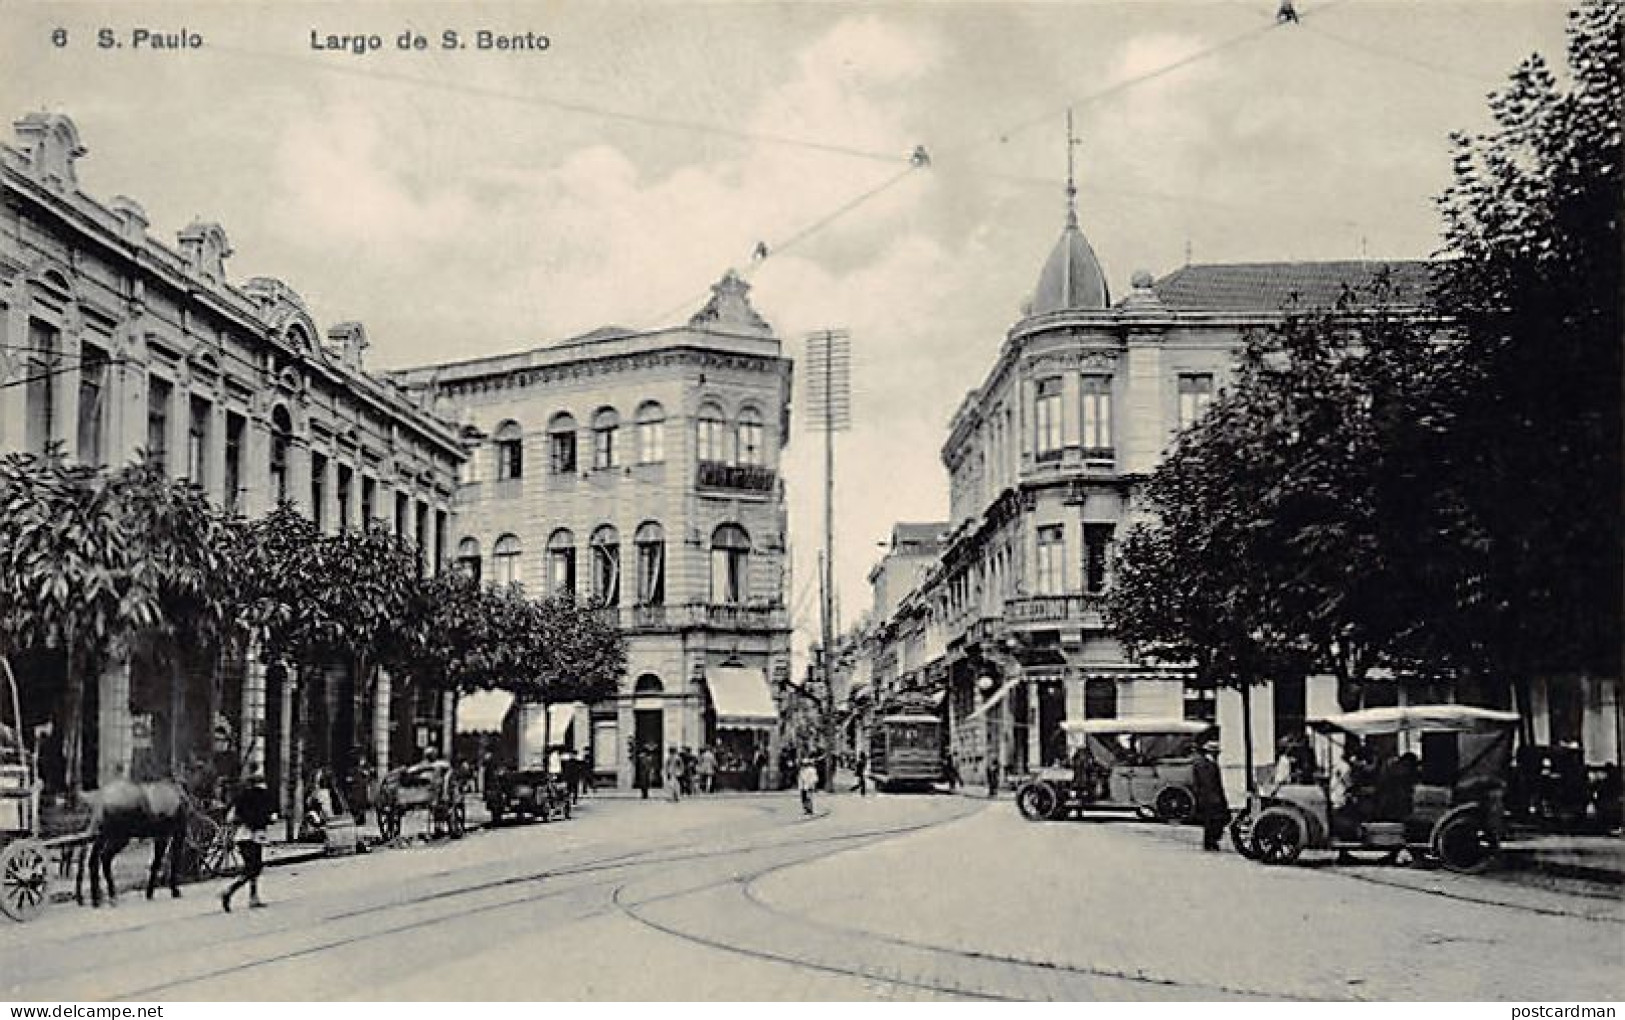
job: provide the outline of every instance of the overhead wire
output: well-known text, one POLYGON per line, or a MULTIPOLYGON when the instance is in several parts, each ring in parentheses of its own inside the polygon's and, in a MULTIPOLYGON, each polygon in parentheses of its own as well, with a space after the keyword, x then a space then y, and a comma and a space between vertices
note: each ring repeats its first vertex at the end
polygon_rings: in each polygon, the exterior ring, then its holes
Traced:
POLYGON ((1496 79, 1425 60, 1348 37, 1326 31, 1322 28, 1312 26, 1307 30, 1312 34, 1367 55, 1390 61, 1409 65, 1438 74, 1491 87, 1498 87, 1502 82, 1496 79))

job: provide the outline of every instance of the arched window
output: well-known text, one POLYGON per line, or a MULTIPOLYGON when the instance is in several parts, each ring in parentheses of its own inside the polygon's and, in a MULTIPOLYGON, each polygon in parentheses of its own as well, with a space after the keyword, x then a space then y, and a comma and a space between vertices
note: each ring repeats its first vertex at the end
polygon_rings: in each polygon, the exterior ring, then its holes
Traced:
POLYGON ((637 427, 639 450, 639 463, 647 464, 664 462, 664 450, 665 412, 658 402, 648 401, 639 406, 637 413, 637 427))
POLYGON ((618 447, 619 414, 612 408, 606 407, 596 412, 593 421, 593 469, 609 469, 619 466, 621 458, 618 447))
POLYGON ((516 421, 509 420, 502 423, 492 437, 496 454, 496 480, 501 481, 521 478, 523 474, 523 439, 521 427, 516 421))
POLYGON ((590 540, 592 560, 592 595, 598 603, 605 606, 619 605, 620 581, 620 550, 618 532, 612 525, 602 525, 594 531, 590 540))
POLYGON ((497 539, 493 547, 493 582, 500 586, 522 583, 521 568, 521 544, 519 538, 511 534, 505 534, 497 539))
POLYGON ((701 462, 727 463, 725 442, 726 422, 722 410, 717 404, 708 402, 700 407, 697 420, 698 458, 701 462))
POLYGON ((651 695, 663 693, 664 689, 663 684, 659 677, 653 674, 646 673, 639 676, 636 681, 634 691, 635 695, 651 695))
POLYGON ((477 583, 481 578, 481 571, 482 565, 481 552, 478 540, 472 537, 465 537, 458 544, 456 563, 458 569, 462 570, 472 580, 477 583))
POLYGON ((766 465, 766 456, 763 447, 763 427, 761 414, 755 407, 746 407, 741 409, 738 422, 738 462, 743 465, 762 466, 766 465))
POLYGON ((289 500, 289 452, 292 442, 292 423, 290 414, 284 406, 277 406, 273 411, 271 419, 270 468, 272 494, 278 503, 289 500))
POLYGON ((1085 680, 1085 719, 1115 719, 1117 715, 1117 686, 1113 679, 1101 677, 1095 677, 1085 680))
POLYGON ((739 605, 745 603, 747 596, 747 573, 750 544, 748 534, 738 525, 726 524, 718 527, 712 536, 711 603, 722 605, 739 605))
POLYGON ((551 419, 548 427, 550 463, 551 472, 556 475, 574 474, 577 469, 577 448, 576 425, 574 418, 567 412, 560 412, 551 419))
POLYGON ((557 594, 574 592, 576 579, 575 570, 576 560, 573 534, 567 529, 560 528, 554 531, 548 540, 547 547, 549 588, 551 592, 557 594))
POLYGON ((645 522, 636 530, 635 539, 637 562, 637 604, 647 606, 664 605, 664 548, 665 540, 662 526, 655 522, 645 522))

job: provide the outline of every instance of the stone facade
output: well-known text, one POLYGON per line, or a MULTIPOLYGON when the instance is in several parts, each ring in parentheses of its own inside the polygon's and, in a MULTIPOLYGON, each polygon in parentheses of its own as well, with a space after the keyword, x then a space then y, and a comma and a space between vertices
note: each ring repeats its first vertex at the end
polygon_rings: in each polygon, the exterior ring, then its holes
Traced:
POLYGON ((736 751, 760 742, 776 762, 779 732, 772 724, 738 725, 718 716, 710 686, 721 667, 743 667, 762 677, 780 699, 789 668, 787 521, 779 457, 786 441, 792 367, 770 329, 748 304, 746 283, 731 273, 715 286, 713 300, 684 327, 651 332, 605 329, 523 353, 409 369, 394 376, 407 389, 426 393, 440 413, 461 422, 473 452, 458 493, 452 549, 457 562, 494 583, 518 582, 534 593, 569 588, 615 613, 629 638, 629 664, 620 697, 579 710, 569 731, 550 739, 590 750, 598 781, 634 784, 633 740, 665 749, 720 743, 736 751))
MULTIPOLYGON (((432 568, 444 547, 461 453, 457 431, 363 368, 367 336, 360 323, 342 323, 323 332, 296 292, 273 278, 231 282, 225 269, 232 248, 219 224, 195 223, 181 231, 173 248, 151 236, 140 204, 121 196, 105 204, 79 190, 73 165, 86 154, 72 122, 62 115, 32 114, 17 123, 17 145, 0 147, 4 194, 0 227, 0 451, 60 449, 77 462, 119 465, 143 454, 161 459, 169 475, 199 483, 217 504, 252 518, 288 498, 330 532, 376 518, 419 541, 432 568)), ((292 688, 283 669, 254 659, 220 667, 163 642, 143 639, 91 687, 94 732, 87 732, 87 777, 181 775, 190 761, 224 753, 266 770, 279 787, 289 751, 292 688)), ((352 749, 349 734, 370 732, 381 760, 420 736, 444 742, 443 708, 431 698, 416 706, 397 697, 397 717, 356 723, 356 694, 342 670, 326 670, 306 708, 326 724, 315 743, 319 761, 343 767, 352 749)), ((47 657, 33 664, 27 695, 29 722, 48 732, 59 686, 47 657)))

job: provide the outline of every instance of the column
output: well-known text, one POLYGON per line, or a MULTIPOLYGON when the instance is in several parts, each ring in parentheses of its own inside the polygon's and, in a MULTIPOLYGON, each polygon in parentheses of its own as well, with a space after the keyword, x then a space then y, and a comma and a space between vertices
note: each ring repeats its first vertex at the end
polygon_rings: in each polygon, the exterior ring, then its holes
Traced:
POLYGON ((266 670, 257 647, 251 647, 246 655, 239 726, 239 747, 237 751, 245 775, 251 771, 264 772, 266 756, 265 743, 268 738, 265 732, 266 682, 266 670))
POLYGON ((374 695, 372 725, 374 769, 376 775, 381 776, 390 768, 390 728, 392 697, 392 678, 387 671, 380 670, 374 695))
POLYGON ((106 666, 99 676, 80 678, 84 684, 96 683, 98 687, 98 713, 97 726, 99 751, 97 774, 98 786, 129 775, 132 759, 131 717, 129 708, 130 690, 130 662, 127 654, 106 666))

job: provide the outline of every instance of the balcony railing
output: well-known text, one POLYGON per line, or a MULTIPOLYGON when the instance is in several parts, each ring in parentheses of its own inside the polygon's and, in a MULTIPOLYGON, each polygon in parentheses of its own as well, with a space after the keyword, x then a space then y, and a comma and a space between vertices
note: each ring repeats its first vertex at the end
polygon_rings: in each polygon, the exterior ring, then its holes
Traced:
POLYGON ((733 465, 702 460, 698 465, 697 483, 702 488, 750 492, 772 493, 776 483, 776 474, 772 468, 750 465, 733 465))
POLYGON ((684 630, 704 627, 743 631, 789 630, 788 613, 783 607, 714 605, 699 603, 688 604, 636 606, 620 608, 619 624, 625 629, 642 630, 684 630))
POLYGON ((1072 624, 1096 628, 1103 627, 1104 596, 1099 594, 1069 594, 1063 595, 1021 597, 1007 600, 1005 604, 1005 619, 1010 626, 1030 626, 1036 624, 1072 624))

